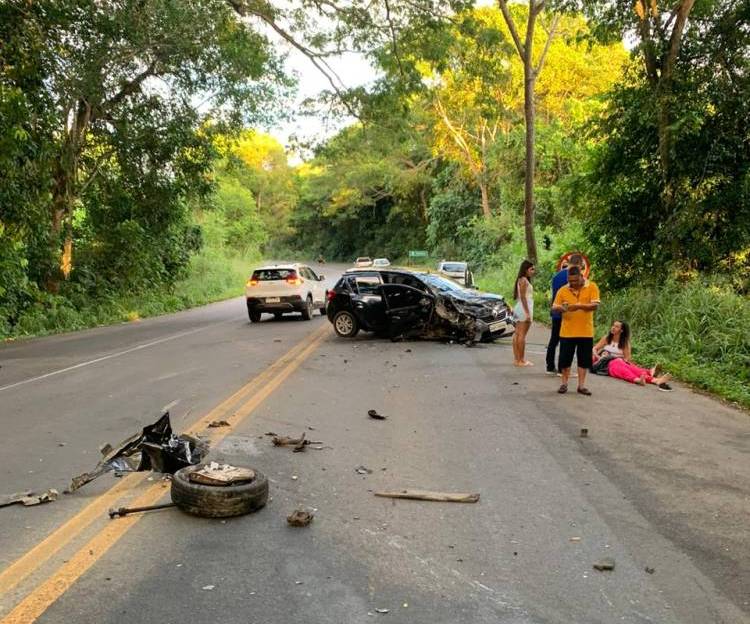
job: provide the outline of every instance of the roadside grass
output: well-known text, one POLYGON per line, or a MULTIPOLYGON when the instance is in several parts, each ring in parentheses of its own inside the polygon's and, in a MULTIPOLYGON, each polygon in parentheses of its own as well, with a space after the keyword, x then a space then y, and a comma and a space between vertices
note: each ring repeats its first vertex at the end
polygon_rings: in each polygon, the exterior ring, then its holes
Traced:
POLYGON ((185 279, 178 280, 169 290, 154 289, 137 293, 118 293, 108 292, 94 299, 74 294, 68 297, 40 294, 40 299, 24 311, 11 328, 0 326, 0 339, 8 339, 46 335, 123 322, 136 322, 144 318, 170 313, 238 296, 244 292, 244 284, 253 263, 260 259, 256 256, 242 256, 226 255, 223 251, 209 248, 192 257, 185 279))
MULTIPOLYGON (((596 338, 606 335, 614 319, 630 323, 634 360, 645 367, 659 364, 676 378, 746 408, 750 406, 750 298, 737 294, 718 277, 704 276, 686 282, 672 279, 657 285, 644 284, 615 292, 602 291, 602 303, 596 314, 596 338)), ((482 290, 503 294, 512 307, 512 290, 518 266, 507 264, 491 269, 478 277, 478 284, 482 290)), ((551 270, 540 270, 534 280, 535 292, 534 316, 536 321, 549 324, 551 270)))

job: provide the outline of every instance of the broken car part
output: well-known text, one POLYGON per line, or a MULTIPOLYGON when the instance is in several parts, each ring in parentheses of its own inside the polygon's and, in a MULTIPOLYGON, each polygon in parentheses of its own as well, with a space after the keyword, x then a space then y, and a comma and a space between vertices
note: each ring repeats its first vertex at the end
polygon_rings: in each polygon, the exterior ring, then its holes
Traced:
POLYGON ((420 500, 442 502, 475 503, 479 501, 480 493, 453 493, 408 489, 397 491, 380 491, 374 492, 374 496, 383 497, 420 500))
MULTIPOLYGON (((207 485, 191 481, 191 473, 203 470, 203 464, 183 468, 174 473, 171 486, 172 501, 183 511, 200 517, 215 518, 238 516, 253 512, 263 507, 268 499, 269 486, 267 478, 259 471, 248 468, 240 468, 244 470, 251 470, 255 477, 250 481, 246 481, 224 485, 207 485)), ((230 467, 237 469, 241 467, 230 467)))
POLYGON ((128 472, 152 470, 164 473, 173 473, 182 468, 199 463, 209 450, 206 443, 188 435, 175 435, 172 431, 169 412, 165 412, 156 422, 143 428, 141 432, 128 438, 115 447, 108 444, 103 446, 101 450, 103 457, 93 471, 74 477, 66 493, 72 492, 109 471, 128 472))
POLYGON ((373 419, 380 420, 385 420, 387 417, 378 413, 376 410, 372 409, 368 411, 368 416, 373 419))
POLYGON ((32 491, 27 491, 6 495, 0 495, 0 507, 16 504, 21 504, 24 506, 33 506, 44 503, 51 502, 57 499, 59 495, 58 491, 54 489, 50 489, 36 496, 32 491))
POLYGON ((123 507, 115 509, 113 508, 108 511, 110 519, 117 517, 123 517, 130 514, 150 511, 174 507, 176 503, 172 502, 169 503, 140 507, 127 508, 123 507))

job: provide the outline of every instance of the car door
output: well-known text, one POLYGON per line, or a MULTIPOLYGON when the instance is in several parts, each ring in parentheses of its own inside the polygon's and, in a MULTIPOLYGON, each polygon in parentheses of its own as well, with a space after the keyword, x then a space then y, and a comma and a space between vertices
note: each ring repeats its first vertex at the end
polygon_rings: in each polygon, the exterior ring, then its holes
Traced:
POLYGON ((387 327, 386 307, 381 290, 382 280, 377 272, 359 272, 350 278, 350 283, 353 291, 352 298, 352 307, 355 314, 362 325, 371 331, 381 331, 387 327))
POLYGON ((309 267, 302 267, 303 276, 310 282, 310 289, 312 293, 315 306, 319 307, 325 304, 325 292, 321 282, 317 274, 309 267))
POLYGON ((382 285, 381 289, 386 306, 386 314, 389 332, 393 337, 412 330, 419 330, 427 324, 431 316, 434 303, 434 297, 423 290, 407 284, 390 283, 382 285))

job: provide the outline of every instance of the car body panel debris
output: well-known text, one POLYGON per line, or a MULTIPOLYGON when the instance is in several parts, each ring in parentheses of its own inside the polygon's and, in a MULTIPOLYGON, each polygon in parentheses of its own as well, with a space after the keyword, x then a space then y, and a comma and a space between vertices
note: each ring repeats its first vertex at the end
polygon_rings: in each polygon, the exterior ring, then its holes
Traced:
POLYGON ((221 464, 212 461, 204 466, 199 470, 189 472, 189 480, 194 483, 200 483, 205 485, 226 486, 241 483, 247 483, 255 479, 256 473, 250 468, 238 467, 227 464, 221 464))
POLYGON ((374 492, 375 496, 382 497, 408 499, 443 502, 476 503, 481 498, 479 493, 460 493, 443 492, 409 489, 395 491, 380 491, 374 492))
POLYGON ((304 527, 309 525, 312 521, 314 517, 313 513, 301 509, 297 509, 287 516, 287 521, 290 526, 299 527, 304 527))
POLYGON ((54 489, 50 489, 37 495, 32 491, 28 491, 20 492, 8 495, 0 495, 0 507, 3 507, 15 504, 20 504, 24 506, 33 506, 53 501, 57 499, 59 495, 58 491, 54 489))
POLYGON ((143 428, 141 432, 128 438, 115 447, 108 444, 103 446, 101 450, 103 458, 92 471, 74 477, 67 491, 72 492, 109 471, 126 472, 133 472, 151 470, 171 474, 184 467, 198 464, 209 450, 206 443, 191 436, 173 434, 171 426, 169 412, 165 412, 156 422, 143 428))
POLYGON ((614 559, 609 557, 605 557, 598 561, 593 564, 593 568, 599 571, 610 571, 615 569, 615 563, 614 559))

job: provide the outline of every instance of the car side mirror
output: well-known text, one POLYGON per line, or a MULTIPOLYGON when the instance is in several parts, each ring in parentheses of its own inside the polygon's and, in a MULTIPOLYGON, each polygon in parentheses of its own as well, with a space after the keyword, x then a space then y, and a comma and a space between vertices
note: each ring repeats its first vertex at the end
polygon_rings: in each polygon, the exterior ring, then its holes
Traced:
POLYGON ((319 274, 318 277, 318 281, 323 281, 325 280, 325 276, 319 274))

